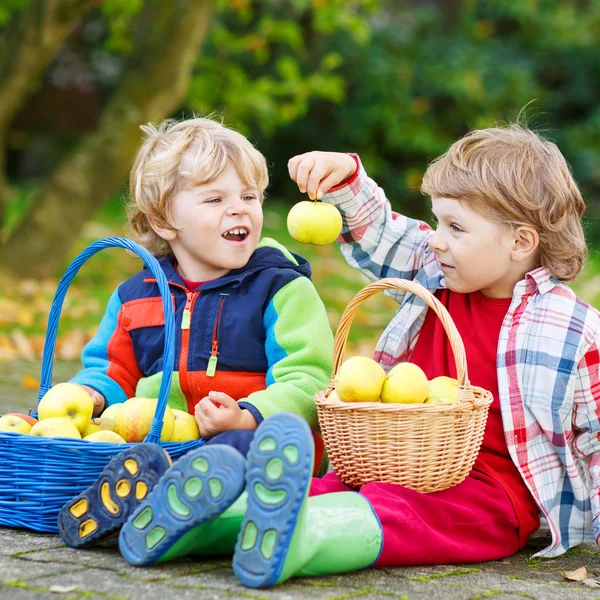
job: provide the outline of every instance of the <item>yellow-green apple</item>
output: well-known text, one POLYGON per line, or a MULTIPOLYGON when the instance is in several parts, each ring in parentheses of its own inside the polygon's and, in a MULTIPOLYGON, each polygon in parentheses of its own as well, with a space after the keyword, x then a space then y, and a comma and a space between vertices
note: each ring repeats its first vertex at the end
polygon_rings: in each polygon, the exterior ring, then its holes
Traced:
POLYGON ((115 423, 113 419, 108 418, 104 417, 95 418, 91 420, 86 429, 82 433, 82 437, 84 438, 91 434, 99 431, 106 430, 114 431, 115 423))
POLYGON ((290 235, 297 241, 305 244, 326 245, 334 242, 340 234, 342 227, 342 216, 336 207, 327 203, 316 201, 301 201, 292 207, 288 214, 287 225, 290 235))
POLYGON ((173 432, 169 441, 174 442, 183 442, 193 440, 198 440, 200 436, 198 426, 194 416, 184 411, 177 409, 172 409, 174 417, 174 427, 173 432))
POLYGON ((122 403, 116 403, 109 406, 99 415, 103 418, 107 418, 116 421, 116 416, 122 405, 122 403))
POLYGON ((429 382, 429 395, 425 402, 428 404, 437 404, 439 403, 446 404, 458 403, 458 394, 459 384, 457 380, 453 378, 445 376, 440 376, 433 379, 429 382))
POLYGON ((33 426, 30 424, 21 417, 17 415, 11 414, 6 414, 0 418, 0 431, 10 432, 15 433, 28 434, 33 426))
POLYGON ((76 427, 80 433, 85 431, 91 419, 94 407, 93 399, 81 386, 71 383, 59 383, 51 388, 43 397, 40 401, 38 407, 38 416, 40 421, 50 418, 65 417, 70 419, 76 427))
MULTIPOLYGON (((138 397, 132 397, 122 404, 116 415, 115 422, 115 431, 128 442, 142 442, 149 433, 157 404, 157 399, 138 397)), ((169 441, 172 435, 174 427, 174 416, 172 410, 166 405, 163 421, 161 436, 161 441, 169 441)))
POLYGON ((385 372, 382 366, 374 360, 368 357, 362 356, 355 356, 346 360, 340 367, 337 374, 335 388, 338 396, 341 401, 348 402, 375 402, 379 400, 386 376, 385 372))
POLYGON ((385 403, 423 403, 427 397, 429 392, 429 383, 425 374, 422 369, 413 363, 407 362, 402 362, 393 367, 388 374, 383 386, 381 397, 381 401, 385 403))
POLYGON ((20 417, 32 426, 36 424, 39 420, 35 418, 28 414, 23 413, 11 412, 9 413, 4 413, 6 414, 4 416, 8 415, 12 415, 20 417))
POLYGON ((31 428, 29 435, 45 437, 61 437, 81 439, 81 434, 70 417, 50 417, 41 420, 31 428))
POLYGON ((114 443, 126 443, 125 439, 115 432, 111 430, 102 430, 89 434, 82 439, 93 442, 114 443))

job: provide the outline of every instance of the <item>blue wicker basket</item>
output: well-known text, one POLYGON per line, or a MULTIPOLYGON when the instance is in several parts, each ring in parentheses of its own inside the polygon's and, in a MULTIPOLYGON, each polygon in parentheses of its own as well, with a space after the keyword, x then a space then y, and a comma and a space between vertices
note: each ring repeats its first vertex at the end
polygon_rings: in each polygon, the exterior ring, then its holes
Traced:
MULTIPOLYGON (((112 457, 133 444, 110 444, 63 438, 47 438, 0 431, 0 525, 25 528, 37 531, 57 533, 57 515, 66 502, 91 485, 112 457)), ((52 371, 57 330, 63 303, 69 285, 85 261, 101 250, 114 247, 121 247, 132 251, 144 260, 156 277, 162 298, 165 318, 165 336, 163 376, 156 410, 150 432, 145 441, 161 444, 173 459, 202 444, 202 440, 179 443, 160 443, 163 417, 171 384, 175 346, 175 322, 168 282, 157 260, 143 247, 129 239, 114 237, 100 240, 90 245, 75 258, 60 281, 50 312, 43 356, 39 401, 52 385, 52 371)))

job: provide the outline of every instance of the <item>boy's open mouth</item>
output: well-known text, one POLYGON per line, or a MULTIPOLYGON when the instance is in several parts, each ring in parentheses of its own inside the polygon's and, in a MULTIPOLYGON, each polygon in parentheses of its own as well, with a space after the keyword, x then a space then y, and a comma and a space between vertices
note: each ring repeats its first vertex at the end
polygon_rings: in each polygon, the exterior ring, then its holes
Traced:
POLYGON ((249 233, 248 229, 244 227, 237 227, 229 230, 222 234, 223 238, 229 241, 240 242, 245 240, 249 233))

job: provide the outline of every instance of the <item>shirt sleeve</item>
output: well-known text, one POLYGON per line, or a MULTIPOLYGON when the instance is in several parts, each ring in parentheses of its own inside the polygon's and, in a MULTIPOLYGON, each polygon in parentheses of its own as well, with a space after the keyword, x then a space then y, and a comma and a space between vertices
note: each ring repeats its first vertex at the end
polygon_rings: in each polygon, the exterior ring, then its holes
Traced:
POLYGON ((121 302, 117 288, 109 300, 106 311, 96 333, 83 349, 81 358, 83 367, 70 382, 86 385, 100 392, 104 397, 108 405, 124 402, 128 398, 134 396, 137 382, 142 376, 136 361, 130 336, 120 322, 121 302))
POLYGON ((575 391, 575 403, 573 416, 575 435, 573 446, 576 452, 586 460, 589 470, 591 482, 590 499, 593 518, 593 525, 596 542, 600 544, 600 348, 600 331, 596 339, 578 365, 578 374, 575 391))
POLYGON ((426 223, 394 212, 382 189, 368 177, 357 155, 351 155, 357 160, 358 170, 353 176, 324 195, 322 200, 336 206, 342 215, 343 223, 342 233, 338 240, 344 257, 351 266, 361 269, 371 281, 386 277, 397 277, 412 280, 431 257, 431 253, 428 249, 428 241, 432 234, 432 228, 426 223))
POLYGON ((265 345, 268 363, 268 369, 266 378, 267 388, 253 393, 244 399, 244 404, 254 406, 263 418, 279 412, 289 412, 297 414, 305 418, 313 430, 318 428, 315 395, 327 387, 333 368, 333 336, 327 317, 326 309, 313 284, 307 277, 298 277, 281 288, 272 298, 263 317, 266 335, 265 345))

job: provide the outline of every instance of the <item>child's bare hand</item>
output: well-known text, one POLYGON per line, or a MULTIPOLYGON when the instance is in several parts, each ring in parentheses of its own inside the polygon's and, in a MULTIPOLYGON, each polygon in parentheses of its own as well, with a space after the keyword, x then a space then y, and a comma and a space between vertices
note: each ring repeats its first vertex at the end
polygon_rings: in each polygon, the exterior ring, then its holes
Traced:
POLYGON ((240 429, 256 429, 257 424, 256 420, 249 411, 241 409, 235 400, 225 393, 211 391, 208 396, 204 397, 195 407, 195 416, 200 432, 201 437, 205 439, 209 439, 220 433, 231 430, 240 429))
POLYGON ((356 160, 348 154, 333 152, 312 151, 291 158, 288 163, 288 169, 291 179, 297 183, 300 192, 308 194, 311 199, 319 199, 333 187, 353 175, 357 168, 356 160))
POLYGON ((104 396, 94 389, 88 386, 80 384, 76 384, 83 388, 92 398, 94 403, 93 416, 94 417, 98 416, 104 409, 105 405, 105 400, 104 396))

